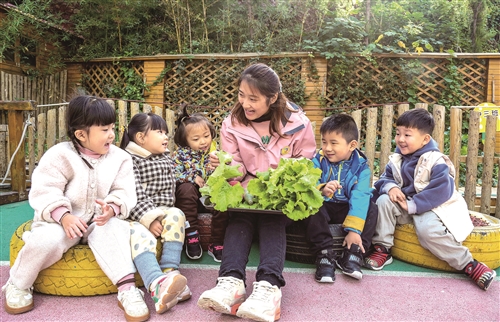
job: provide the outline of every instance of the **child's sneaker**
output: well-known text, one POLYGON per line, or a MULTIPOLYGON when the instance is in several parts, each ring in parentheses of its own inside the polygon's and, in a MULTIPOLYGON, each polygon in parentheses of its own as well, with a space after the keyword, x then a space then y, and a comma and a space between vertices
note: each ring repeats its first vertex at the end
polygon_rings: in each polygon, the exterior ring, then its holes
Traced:
POLYGON ((489 287, 496 276, 496 272, 484 264, 475 260, 474 260, 465 266, 464 273, 471 278, 480 288, 486 291, 489 287))
POLYGON ((31 310, 34 306, 32 293, 34 288, 20 289, 15 286, 10 279, 6 283, 2 288, 2 292, 5 292, 5 304, 4 302, 5 311, 10 314, 18 314, 26 312, 31 310))
POLYGON ((317 256, 316 260, 316 264, 315 281, 322 283, 333 283, 335 280, 334 250, 332 249, 323 249, 317 256))
POLYGON ((129 290, 125 291, 118 292, 118 304, 121 309, 124 310, 125 314, 126 321, 142 322, 148 320, 150 316, 149 310, 144 300, 144 293, 139 289, 133 286, 129 290))
POLYGON ((336 261, 337 265, 342 271, 346 275, 350 276, 359 280, 362 279, 362 274, 361 267, 363 263, 363 258, 361 248, 355 244, 351 244, 351 248, 349 249, 345 247, 341 257, 336 261))
POLYGON ((221 262, 222 258, 223 245, 222 245, 214 243, 208 246, 208 254, 217 262, 221 262))
POLYGON ((387 248, 379 244, 373 244, 374 250, 369 256, 365 258, 364 262, 364 266, 370 269, 375 270, 381 270, 387 265, 392 264, 393 260, 392 256, 387 248))
POLYGON ((198 232, 196 232, 196 233, 190 236, 186 236, 186 254, 188 258, 193 259, 198 259, 202 257, 202 253, 203 251, 200 242, 200 237, 198 232))
POLYGON ((151 293, 151 296, 155 305, 156 312, 159 314, 166 312, 178 303, 178 298, 182 291, 183 292, 186 287, 187 283, 187 279, 177 270, 173 270, 168 273, 158 281, 153 282, 153 289, 151 293))
POLYGON ((184 289, 182 290, 178 296, 178 302, 182 302, 190 299, 192 295, 192 292, 191 292, 189 287, 186 285, 184 289))
POLYGON ((253 282, 254 289, 252 293, 244 303, 239 308, 236 314, 238 317, 251 319, 257 321, 273 322, 280 319, 280 310, 282 293, 280 289, 266 281, 253 282))
POLYGON ((217 285, 213 288, 202 293, 197 303, 200 308, 207 309, 211 309, 220 313, 235 315, 238 308, 245 300, 246 294, 245 286, 243 280, 232 277, 219 277, 217 285))

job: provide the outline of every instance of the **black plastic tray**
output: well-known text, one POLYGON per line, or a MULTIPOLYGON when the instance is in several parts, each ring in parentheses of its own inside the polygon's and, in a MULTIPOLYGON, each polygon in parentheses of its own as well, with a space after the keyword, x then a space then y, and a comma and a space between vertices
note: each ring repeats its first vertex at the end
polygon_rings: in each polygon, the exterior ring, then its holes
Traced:
MULTIPOLYGON (((279 210, 266 210, 262 209, 244 208, 228 208, 227 211, 236 212, 249 212, 253 213, 272 214, 278 214, 283 215, 283 212, 279 210)), ((214 204, 210 204, 206 205, 205 202, 206 197, 205 196, 200 198, 200 200, 206 209, 211 210, 215 210, 214 208, 214 204)))

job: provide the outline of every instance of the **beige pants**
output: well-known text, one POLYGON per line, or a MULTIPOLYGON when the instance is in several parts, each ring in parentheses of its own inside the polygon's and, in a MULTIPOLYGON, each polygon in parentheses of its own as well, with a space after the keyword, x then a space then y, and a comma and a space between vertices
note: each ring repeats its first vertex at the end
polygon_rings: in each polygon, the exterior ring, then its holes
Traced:
MULTIPOLYGON (((17 288, 26 289, 32 286, 40 271, 49 267, 61 259, 64 253, 70 248, 80 242, 82 238, 68 239, 61 224, 37 221, 32 224, 31 231, 23 234, 25 244, 19 253, 10 271, 10 279, 17 288)), ((104 226, 98 226, 94 223, 90 225, 82 240, 87 241, 99 265, 108 278, 115 284, 123 277, 136 271, 131 257, 130 240, 130 228, 128 222, 113 217, 104 226)))
POLYGON ((407 212, 391 201, 387 194, 382 194, 377 201, 379 215, 374 236, 372 240, 372 244, 380 244, 389 249, 394 245, 394 233, 396 224, 414 223, 416 233, 421 246, 428 250, 438 258, 445 261, 452 267, 458 270, 462 270, 469 262, 473 260, 472 255, 467 247, 456 241, 454 237, 446 228, 441 220, 434 212, 430 211, 420 214, 409 215, 407 212))

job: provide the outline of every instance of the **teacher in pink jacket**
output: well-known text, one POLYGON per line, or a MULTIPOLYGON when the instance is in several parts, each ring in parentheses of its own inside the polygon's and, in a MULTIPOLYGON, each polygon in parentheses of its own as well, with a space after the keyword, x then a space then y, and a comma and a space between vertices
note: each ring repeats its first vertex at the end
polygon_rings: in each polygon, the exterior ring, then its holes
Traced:
MULTIPOLYGON (((281 158, 296 158, 303 157, 311 159, 316 151, 315 139, 311 123, 300 107, 289 101, 283 93, 279 77, 274 70, 262 63, 257 63, 246 68, 238 81, 239 90, 238 100, 231 113, 222 123, 221 134, 221 148, 233 156, 233 165, 240 164, 241 177, 237 178, 245 188, 248 181, 255 177, 257 172, 267 171, 270 167, 276 168, 281 158)), ((259 321, 274 321, 280 318, 281 304, 281 287, 285 285, 283 275, 286 247, 286 233, 285 229, 288 219, 283 215, 254 213, 250 212, 231 212, 225 236, 224 247, 217 285, 212 289, 205 291, 198 300, 198 306, 205 309, 212 309, 221 313, 230 314, 259 321), (246 267, 253 237, 257 231, 259 237, 260 259, 252 294, 247 298, 245 289, 246 267)), ((218 163, 217 158, 210 158, 213 165, 218 163)))

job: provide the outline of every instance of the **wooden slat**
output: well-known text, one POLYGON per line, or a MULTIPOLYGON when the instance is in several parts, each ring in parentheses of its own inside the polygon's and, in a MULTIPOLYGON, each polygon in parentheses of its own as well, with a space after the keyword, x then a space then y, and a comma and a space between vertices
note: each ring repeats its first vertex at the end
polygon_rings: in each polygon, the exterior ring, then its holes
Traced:
POLYGON ((392 151, 392 138, 393 122, 393 118, 394 110, 393 105, 384 105, 382 113, 382 126, 381 131, 380 158, 379 167, 382 174, 389 160, 389 156, 392 151))
POLYGON ((128 126, 127 113, 127 102, 119 99, 118 104, 118 125, 119 123, 118 130, 118 135, 116 139, 115 138, 115 142, 120 142, 122 137, 123 137, 123 133, 126 126, 128 126))
POLYGON ((57 130, 56 123, 57 125, 56 109, 49 109, 47 113, 47 136, 46 140, 47 150, 54 146, 56 142, 56 128, 57 130))
POLYGON ((462 110, 457 108, 452 108, 450 112, 450 158, 455 168, 456 173, 455 180, 455 185, 457 189, 459 187, 460 175, 460 164, 459 159, 461 152, 461 141, 462 119, 462 110))
POLYGON ((467 160, 466 181, 464 195, 465 200, 467 204, 469 210, 474 210, 474 202, 476 194, 477 161, 478 149, 479 132, 480 116, 480 112, 475 111, 471 111, 470 115, 469 124, 468 151, 467 160))
POLYGON ((444 142, 445 120, 445 107, 441 105, 434 105, 433 108, 433 115, 435 122, 435 126, 434 130, 432 134, 432 137, 437 141, 440 151, 444 151, 444 142))
MULTIPOLYGON (((365 147, 365 153, 368 159, 369 168, 371 173, 373 173, 374 163, 375 157, 375 153, 377 134, 377 108, 367 108, 367 119, 365 147)), ((372 178, 370 181, 370 186, 372 183, 372 178)))
POLYGON ((495 135, 496 129, 497 117, 492 115, 488 115, 486 123, 486 131, 484 147, 484 158, 482 178, 481 187, 481 203, 480 212, 490 214, 491 197, 491 193, 493 181, 494 148, 495 146, 495 135))

